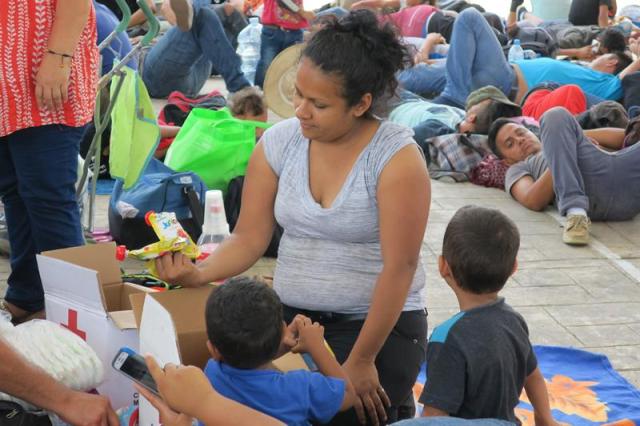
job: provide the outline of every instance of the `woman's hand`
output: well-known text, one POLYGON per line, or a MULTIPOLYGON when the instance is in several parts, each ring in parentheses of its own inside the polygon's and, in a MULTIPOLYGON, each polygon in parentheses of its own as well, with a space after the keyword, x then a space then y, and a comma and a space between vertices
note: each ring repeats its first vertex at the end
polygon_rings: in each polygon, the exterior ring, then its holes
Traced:
POLYGON ((356 361, 348 358, 343 367, 352 383, 359 400, 357 400, 354 406, 359 420, 362 424, 366 424, 367 418, 365 414, 365 409, 369 418, 373 425, 385 424, 387 419, 386 412, 386 408, 390 407, 391 403, 380 383, 377 370, 373 361, 356 361))
POLYGON ((64 104, 68 99, 68 90, 71 67, 71 58, 64 57, 49 53, 45 53, 35 78, 35 90, 36 98, 39 108, 51 111, 57 111, 62 109, 64 104))
POLYGON ((155 264, 158 274, 158 278, 171 284, 178 285, 185 287, 198 287, 204 285, 203 279, 200 271, 189 258, 178 252, 175 253, 168 253, 163 255, 155 260, 155 264))

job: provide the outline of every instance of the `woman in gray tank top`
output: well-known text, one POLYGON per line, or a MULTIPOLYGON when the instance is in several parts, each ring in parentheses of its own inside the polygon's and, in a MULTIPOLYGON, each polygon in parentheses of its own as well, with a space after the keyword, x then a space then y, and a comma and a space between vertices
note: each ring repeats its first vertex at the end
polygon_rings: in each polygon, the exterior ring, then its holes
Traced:
POLYGON ((410 55, 389 27, 380 28, 372 12, 359 10, 337 21, 329 21, 309 42, 303 51, 297 72, 295 97, 296 117, 277 124, 266 132, 254 152, 247 169, 240 217, 232 235, 204 262, 196 266, 179 254, 162 258, 156 263, 162 279, 192 287, 241 274, 260 258, 269 244, 276 219, 283 229, 273 286, 284 304, 285 318, 289 321, 301 313, 325 326, 325 337, 360 397, 355 409, 337 416, 331 424, 358 424, 358 419, 376 424, 412 417, 414 412, 412 388, 425 357, 427 328, 425 304, 422 295, 426 278, 419 253, 430 207, 430 183, 424 159, 409 130, 378 118, 398 85, 394 74, 410 62, 410 55))

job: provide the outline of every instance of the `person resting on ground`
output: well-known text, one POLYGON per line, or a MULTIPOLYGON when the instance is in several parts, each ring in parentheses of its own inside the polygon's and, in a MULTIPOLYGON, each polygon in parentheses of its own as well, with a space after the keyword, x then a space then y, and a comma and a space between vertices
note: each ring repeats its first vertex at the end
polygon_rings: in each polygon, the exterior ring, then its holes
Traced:
POLYGON ((458 210, 449 223, 444 234, 442 254, 438 259, 438 268, 441 276, 456 295, 461 311, 434 329, 427 345, 427 378, 420 399, 424 406, 422 417, 443 416, 470 419, 482 419, 489 418, 518 423, 514 410, 524 389, 534 409, 536 426, 558 426, 551 414, 545 381, 537 364, 537 360, 529 339, 528 327, 522 316, 511 308, 499 294, 516 269, 520 238, 517 225, 498 210, 474 206, 467 206, 458 210))
POLYGON ((541 134, 539 138, 522 126, 505 119, 499 119, 492 125, 489 135, 489 144, 494 153, 510 166, 505 176, 505 191, 523 206, 536 211, 543 211, 555 198, 560 214, 567 217, 562 240, 569 245, 588 245, 590 219, 601 221, 618 221, 631 219, 640 212, 640 185, 632 184, 640 179, 640 144, 623 147, 625 130, 607 128, 583 131, 574 117, 565 108, 553 108, 541 118, 541 134))
MULTIPOLYGON (((497 87, 513 101, 520 102, 529 89, 542 82, 550 81, 562 84, 576 84, 585 92, 604 99, 617 100, 623 97, 621 79, 628 74, 640 70, 640 58, 634 61, 626 54, 619 52, 603 55, 587 66, 546 58, 523 60, 510 64, 506 59, 502 48, 496 39, 491 36, 492 31, 485 19, 475 9, 467 9, 461 13, 454 26, 453 35, 445 66, 446 83, 441 95, 434 102, 461 107, 471 91, 487 85, 493 85, 497 87)), ((417 93, 434 92, 432 71, 419 67, 414 67, 400 73, 399 80, 405 89, 417 93)))
POLYGON ((191 0, 164 0, 161 10, 167 21, 174 26, 163 35, 158 40, 142 58, 141 75, 150 95, 155 98, 165 98, 173 91, 177 90, 190 97, 197 96, 214 69, 222 76, 229 92, 234 92, 251 85, 240 69, 241 61, 228 40, 217 13, 210 8, 207 1, 197 0, 192 5, 191 0))

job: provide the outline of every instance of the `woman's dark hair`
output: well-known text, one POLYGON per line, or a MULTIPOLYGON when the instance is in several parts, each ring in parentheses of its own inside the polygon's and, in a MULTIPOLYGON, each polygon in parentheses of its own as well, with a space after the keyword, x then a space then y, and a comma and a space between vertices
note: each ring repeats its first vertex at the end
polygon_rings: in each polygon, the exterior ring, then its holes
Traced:
POLYGON ((617 57, 617 62, 616 66, 614 70, 614 75, 618 74, 628 67, 633 61, 633 60, 630 55, 624 52, 617 51, 611 53, 617 57))
POLYGON ((394 95, 398 85, 395 74, 413 62, 408 48, 400 42, 392 26, 388 25, 380 26, 374 13, 368 10, 355 10, 340 19, 328 19, 323 21, 324 25, 311 39, 303 51, 301 57, 309 59, 324 72, 338 77, 342 82, 343 95, 349 107, 356 105, 366 93, 370 93, 373 99, 372 106, 366 115, 384 115, 388 106, 388 100, 394 95))

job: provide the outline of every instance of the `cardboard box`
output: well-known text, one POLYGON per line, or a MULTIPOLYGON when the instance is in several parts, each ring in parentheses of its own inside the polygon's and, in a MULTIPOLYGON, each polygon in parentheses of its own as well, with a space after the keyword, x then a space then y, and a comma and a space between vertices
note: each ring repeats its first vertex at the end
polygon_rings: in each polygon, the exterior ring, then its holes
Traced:
MULTIPOLYGON (((214 286, 208 286, 203 288, 193 289, 183 289, 167 292, 131 295, 131 301, 136 321, 139 325, 140 347, 140 354, 152 354, 161 366, 170 363, 196 366, 203 369, 210 357, 206 344, 207 340, 205 316, 205 310, 206 302, 214 286)), ((288 371, 308 368, 300 355, 288 354, 273 362, 280 371, 288 371)), ((142 397, 140 403, 140 426, 160 425, 157 411, 142 397)))
POLYGON ((152 291, 144 287, 122 282, 120 268, 115 256, 115 243, 108 243, 44 252, 37 259, 45 295, 45 302, 47 319, 60 324, 84 339, 97 353, 103 363, 105 371, 105 381, 98 388, 99 393, 110 397, 113 406, 117 408, 130 405, 135 391, 131 381, 113 369, 111 363, 119 348, 125 346, 138 350, 138 337, 137 328, 129 297, 134 294, 142 294, 152 291))

